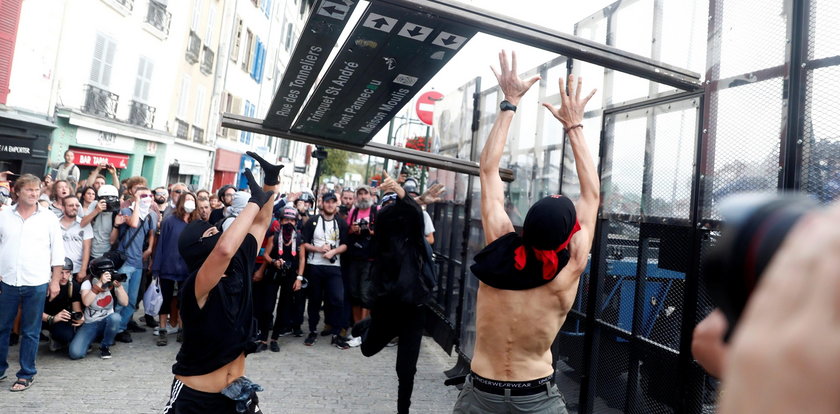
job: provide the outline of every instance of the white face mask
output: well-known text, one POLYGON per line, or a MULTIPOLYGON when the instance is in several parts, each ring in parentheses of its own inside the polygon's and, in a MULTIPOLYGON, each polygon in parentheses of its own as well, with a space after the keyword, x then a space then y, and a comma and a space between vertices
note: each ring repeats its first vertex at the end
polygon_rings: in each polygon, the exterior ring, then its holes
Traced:
POLYGON ((194 201, 190 200, 186 200, 184 204, 184 209, 187 213, 191 213, 196 209, 196 205, 194 201))
POLYGON ((152 199, 149 197, 145 197, 147 198, 141 198, 138 205, 142 212, 143 211, 147 211, 150 207, 152 203, 152 199))

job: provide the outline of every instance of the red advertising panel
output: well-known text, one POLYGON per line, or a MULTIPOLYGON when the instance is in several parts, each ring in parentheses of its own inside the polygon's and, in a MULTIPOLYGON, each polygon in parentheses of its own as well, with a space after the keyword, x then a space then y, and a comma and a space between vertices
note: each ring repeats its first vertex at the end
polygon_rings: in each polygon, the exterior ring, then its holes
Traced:
POLYGON ((124 169, 128 166, 129 156, 120 154, 100 152, 96 151, 77 149, 72 149, 74 154, 74 158, 73 162, 78 165, 85 166, 96 166, 104 162, 105 163, 113 165, 116 169, 124 169))

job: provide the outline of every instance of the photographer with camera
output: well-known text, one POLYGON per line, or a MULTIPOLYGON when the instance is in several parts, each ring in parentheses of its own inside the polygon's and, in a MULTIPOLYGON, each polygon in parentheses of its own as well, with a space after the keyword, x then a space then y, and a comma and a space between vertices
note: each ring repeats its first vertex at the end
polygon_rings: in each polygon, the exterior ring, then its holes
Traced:
MULTIPOLYGON (((356 323, 368 316, 371 305, 370 287, 371 283, 371 267, 373 263, 375 252, 373 240, 376 217, 378 209, 372 202, 370 187, 362 185, 356 189, 354 206, 348 213, 347 222, 349 226, 348 245, 348 251, 344 256, 348 263, 345 270, 347 283, 344 287, 347 291, 345 296, 352 308, 352 323, 356 323)), ((361 341, 351 337, 352 345, 357 345, 361 341)))
POLYGON ((348 327, 347 321, 343 320, 344 292, 340 255, 347 250, 346 240, 348 228, 346 223, 336 217, 338 209, 338 200, 335 193, 330 192, 323 195, 322 203, 323 208, 320 214, 309 219, 302 229, 303 247, 307 253, 306 277, 309 281, 308 294, 308 307, 309 333, 303 344, 311 347, 317 340, 317 326, 320 319, 321 302, 325 302, 325 323, 330 326, 325 335, 332 334, 332 344, 341 349, 348 349, 349 345, 339 334, 340 330, 348 327))
POLYGON ((90 252, 90 258, 93 259, 100 257, 112 248, 112 243, 110 239, 111 233, 115 225, 119 225, 125 222, 125 218, 119 214, 120 208, 120 203, 117 188, 111 185, 102 185, 97 191, 96 202, 89 205, 88 210, 79 225, 84 227, 89 224, 93 231, 93 239, 90 252))
POLYGON ((116 272, 114 264, 109 258, 103 257, 91 261, 90 266, 91 280, 86 280, 82 285, 80 291, 82 304, 85 308, 84 313, 84 324, 79 328, 70 344, 69 351, 70 358, 74 360, 84 358, 91 343, 100 337, 100 358, 105 359, 111 358, 110 347, 114 344, 115 336, 120 329, 121 317, 119 313, 115 312, 115 302, 124 308, 129 302, 129 297, 122 284, 127 280, 127 275, 116 272))
POLYGON ((102 162, 96 166, 96 167, 88 176, 84 185, 92 187, 98 191, 100 187, 107 184, 106 178, 102 173, 102 169, 107 170, 111 177, 113 186, 118 186, 120 181, 115 166, 106 162, 102 162))
POLYGON ((289 206, 280 210, 279 227, 268 237, 263 257, 267 266, 260 288, 255 287, 255 311, 257 315, 259 333, 258 338, 260 342, 258 351, 268 347, 274 352, 279 352, 278 338, 292 333, 298 337, 302 336, 301 328, 305 304, 305 292, 301 290, 303 286, 303 272, 305 264, 302 238, 296 227, 298 213, 294 207, 289 206), (270 346, 267 341, 269 328, 272 332, 270 346), (276 315, 272 326, 272 313, 275 309, 276 302, 276 315))
POLYGON ((59 282, 59 293, 53 300, 45 303, 42 319, 42 330, 47 329, 50 334, 49 350, 54 352, 69 345, 75 334, 75 329, 81 326, 84 322, 82 311, 81 297, 79 289, 75 289, 71 280, 74 263, 70 258, 65 257, 59 282))
POLYGON ((152 255, 157 225, 157 218, 151 211, 152 198, 151 191, 146 187, 136 187, 134 194, 135 200, 131 208, 122 208, 120 217, 125 217, 124 222, 114 228, 111 233, 110 242, 117 244, 117 251, 124 253, 126 259, 118 271, 128 275, 126 283, 129 305, 121 306, 117 309, 121 316, 120 331, 117 337, 118 341, 128 343, 132 342, 131 336, 127 329, 135 311, 145 262, 152 255), (137 223, 136 227, 131 223, 137 223))

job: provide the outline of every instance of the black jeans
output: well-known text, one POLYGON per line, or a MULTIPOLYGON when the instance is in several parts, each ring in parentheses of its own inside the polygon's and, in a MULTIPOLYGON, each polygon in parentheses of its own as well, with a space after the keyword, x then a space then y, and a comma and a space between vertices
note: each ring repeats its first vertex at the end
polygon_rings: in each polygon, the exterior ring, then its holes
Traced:
POLYGON ((361 348, 363 355, 370 357, 382 350, 393 338, 399 337, 399 342, 396 363, 396 370, 399 382, 398 391, 398 413, 409 413, 410 401, 413 390, 414 379, 425 322, 426 308, 422 305, 418 306, 379 299, 375 302, 371 311, 371 318, 370 325, 363 337, 361 348))
POLYGON ((75 329, 70 322, 56 322, 51 325, 45 322, 42 322, 42 329, 47 329, 50 333, 50 337, 61 345, 67 347, 75 335, 75 329))
POLYGON ((254 311, 257 322, 258 332, 257 339, 265 342, 268 338, 268 331, 272 328, 273 313, 277 300, 278 290, 280 285, 278 281, 273 278, 274 272, 267 268, 264 277, 260 282, 253 282, 254 311))
POLYGON ((316 332, 320 317, 321 302, 324 302, 325 323, 331 326, 331 333, 336 334, 343 328, 348 327, 347 321, 343 320, 344 292, 344 286, 340 266, 309 265, 307 275, 309 281, 308 292, 308 316, 310 332, 316 332))
POLYGON ((277 301, 276 314, 272 330, 271 339, 277 339, 282 331, 287 329, 300 328, 303 322, 303 318, 306 300, 306 289, 302 289, 296 292, 293 291, 293 286, 296 280, 296 271, 287 270, 277 272, 280 287, 279 300, 277 301))

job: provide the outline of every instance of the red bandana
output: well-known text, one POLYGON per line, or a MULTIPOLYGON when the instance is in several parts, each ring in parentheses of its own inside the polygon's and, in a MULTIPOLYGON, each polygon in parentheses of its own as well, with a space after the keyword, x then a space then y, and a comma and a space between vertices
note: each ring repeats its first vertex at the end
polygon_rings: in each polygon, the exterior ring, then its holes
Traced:
MULTIPOLYGON (((549 280, 556 276, 558 270, 558 261, 557 254, 567 248, 573 235, 581 229, 578 221, 576 221, 574 226, 565 242, 557 248, 553 250, 540 250, 529 247, 536 257, 543 265, 542 273, 545 280, 549 280)), ((523 244, 515 250, 515 266, 517 270, 523 270, 527 263, 527 253, 523 244)))

